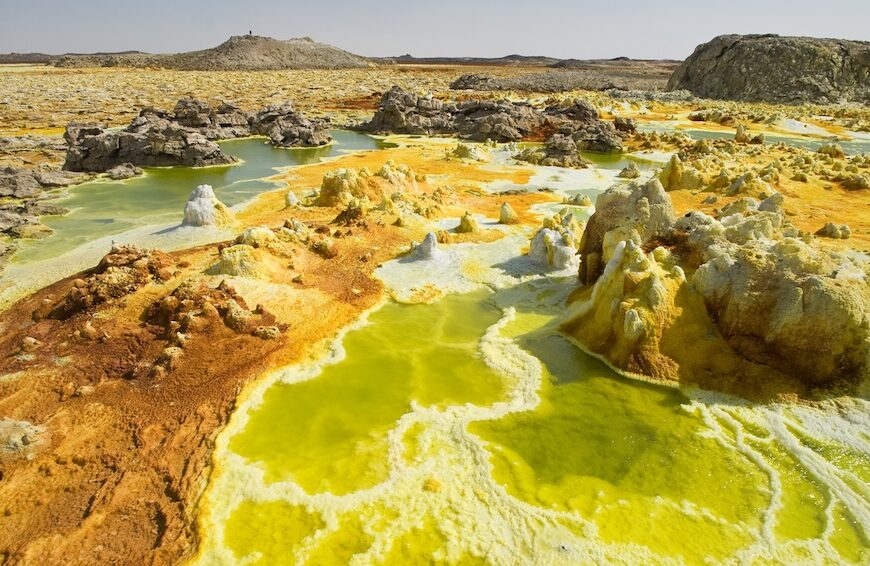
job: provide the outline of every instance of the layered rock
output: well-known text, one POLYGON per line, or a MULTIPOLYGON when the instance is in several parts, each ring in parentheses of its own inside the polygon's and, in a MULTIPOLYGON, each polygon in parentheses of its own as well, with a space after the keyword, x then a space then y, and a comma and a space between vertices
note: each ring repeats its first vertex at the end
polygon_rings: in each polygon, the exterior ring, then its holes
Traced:
POLYGON ((328 122, 324 120, 309 120, 295 110, 292 104, 285 103, 280 105, 270 105, 256 113, 251 119, 251 133, 267 136, 273 145, 284 147, 307 147, 324 145, 333 140, 327 129, 328 122))
POLYGON ((10 167, 0 168, 0 197, 9 197, 17 199, 26 199, 39 196, 44 191, 56 188, 69 186, 80 183, 88 179, 89 175, 67 171, 56 171, 48 169, 30 169, 10 167))
MULTIPOLYGON (((0 196, 5 200, 0 206, 0 233, 12 238, 41 238, 51 234, 52 230, 40 222, 40 215, 62 215, 69 211, 64 208, 47 202, 45 192, 85 181, 91 176, 84 174, 40 168, 30 169, 8 167, 0 169, 0 196)), ((16 249, 15 243, 0 243, 0 267, 16 249)))
POLYGON ((790 225, 781 209, 782 197, 775 195, 760 203, 749 198, 720 212, 718 219, 696 211, 675 219, 669 198, 656 178, 644 185, 616 186, 599 196, 596 213, 590 218, 581 246, 581 281, 588 285, 564 326, 577 340, 623 369, 656 377, 746 393, 770 394, 790 391, 805 392, 811 387, 861 383, 870 373, 870 287, 866 284, 870 267, 856 260, 815 246, 811 238, 790 225))
POLYGON ((69 211, 65 208, 36 199, 0 204, 0 232, 14 238, 40 238, 51 234, 52 230, 40 223, 40 217, 44 215, 63 215, 69 211))
POLYGON ((185 98, 178 101, 170 118, 181 126, 198 130, 209 139, 213 140, 222 139, 227 139, 251 135, 249 115, 245 113, 231 103, 223 102, 215 109, 203 101, 191 98, 185 98))
POLYGON ((800 37, 782 37, 775 35, 723 35, 697 47, 694 52, 674 73, 668 83, 668 90, 686 89, 700 97, 749 101, 833 103, 848 101, 870 103, 870 42, 800 37))

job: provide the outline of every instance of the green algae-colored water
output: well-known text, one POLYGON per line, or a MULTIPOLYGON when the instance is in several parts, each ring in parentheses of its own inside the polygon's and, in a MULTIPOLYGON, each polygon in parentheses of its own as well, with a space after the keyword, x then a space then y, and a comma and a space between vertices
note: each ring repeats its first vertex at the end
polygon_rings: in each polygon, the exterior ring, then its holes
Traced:
POLYGON ((342 494, 373 486, 387 478, 387 434, 401 416, 410 411, 411 403, 436 407, 467 403, 490 405, 504 396, 506 386, 501 377, 483 363, 477 353, 477 344, 481 331, 499 319, 499 312, 472 295, 449 300, 452 310, 389 304, 371 315, 369 326, 350 333, 343 342, 348 356, 340 363, 326 367, 316 379, 293 384, 277 384, 266 393, 263 404, 253 416, 244 431, 232 440, 230 449, 248 459, 265 464, 267 481, 292 479, 310 493, 328 492, 342 494), (293 445, 293 450, 274 450, 277 444, 293 445))
POLYGON ((367 135, 349 131, 332 130, 335 143, 318 148, 276 148, 261 138, 249 138, 219 142, 223 151, 242 160, 238 165, 198 168, 182 167, 146 168, 143 176, 123 181, 97 180, 71 188, 68 195, 52 202, 71 210, 66 216, 43 217, 43 222, 54 231, 53 236, 27 244, 16 254, 14 261, 22 263, 55 257, 93 240, 142 226, 167 224, 181 220, 185 203, 190 193, 198 184, 212 185, 219 200, 232 207, 276 186, 262 179, 275 174, 279 168, 308 164, 344 151, 375 149, 385 146, 382 142, 367 135))
POLYGON ((505 300, 499 293, 479 292, 446 297, 431 305, 386 304, 343 338, 344 359, 314 371, 267 385, 260 401, 240 410, 246 417, 230 431, 218 458, 224 468, 208 490, 204 523, 208 533, 199 563, 310 564, 522 564, 631 563, 827 563, 867 561, 870 549, 858 515, 868 512, 868 500, 850 501, 825 471, 862 478, 870 458, 827 440, 813 443, 820 460, 808 459, 767 430, 764 420, 778 418, 738 401, 698 402, 680 391, 624 378, 573 345, 551 326, 557 312, 527 299, 510 317, 494 305, 505 300), (515 367, 539 368, 526 374, 496 370, 505 359, 515 367))

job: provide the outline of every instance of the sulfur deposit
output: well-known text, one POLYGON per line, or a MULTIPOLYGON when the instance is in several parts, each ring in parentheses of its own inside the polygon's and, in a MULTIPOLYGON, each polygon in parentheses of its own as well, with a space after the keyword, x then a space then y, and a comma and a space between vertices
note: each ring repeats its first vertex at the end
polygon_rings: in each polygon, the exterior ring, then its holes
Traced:
POLYGON ((761 202, 746 198, 722 209, 716 218, 697 211, 676 218, 669 198, 656 178, 644 185, 615 186, 601 195, 581 241, 581 281, 589 285, 578 298, 565 328, 579 341, 623 369, 659 378, 758 395, 842 383, 857 386, 867 378, 870 341, 868 265, 847 255, 824 250, 790 224, 781 207, 782 197, 776 194, 761 202))

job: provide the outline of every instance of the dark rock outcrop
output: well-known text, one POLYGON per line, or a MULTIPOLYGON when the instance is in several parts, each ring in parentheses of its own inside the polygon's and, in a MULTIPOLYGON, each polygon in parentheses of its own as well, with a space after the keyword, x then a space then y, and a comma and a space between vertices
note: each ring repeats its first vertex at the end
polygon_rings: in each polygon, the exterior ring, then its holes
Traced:
POLYGON ((482 141, 489 139, 501 142, 516 141, 540 131, 546 124, 546 116, 529 105, 505 101, 474 100, 457 103, 445 103, 429 95, 418 96, 395 86, 382 97, 378 110, 371 121, 362 128, 371 132, 417 134, 454 134, 468 139, 482 141))
POLYGON ((499 90, 499 85, 497 80, 490 76, 477 74, 464 74, 449 84, 451 89, 456 90, 473 90, 480 91, 499 90))
POLYGON ((175 165, 198 166, 229 164, 235 162, 234 158, 223 153, 219 146, 194 129, 184 127, 161 116, 143 112, 125 130, 107 130, 95 124, 69 124, 64 135, 68 145, 65 170, 103 172, 125 163, 130 163, 137 166, 171 166, 175 165))
POLYGON ((327 129, 329 123, 325 120, 313 119, 307 119, 300 113, 295 111, 291 103, 287 103, 280 105, 270 105, 256 113, 251 119, 251 133, 268 136, 273 145, 285 147, 314 146, 326 145, 332 139, 327 129))
POLYGON ((65 170, 104 172, 123 164, 138 166, 204 166, 234 163, 234 158, 223 153, 215 141, 253 135, 267 135, 273 144, 288 147, 323 145, 331 140, 325 120, 308 120, 289 103, 268 107, 255 114, 246 114, 232 104, 222 103, 216 108, 196 99, 186 98, 179 101, 171 113, 152 108, 144 108, 125 130, 109 130, 94 124, 69 124, 65 135, 68 145, 65 170))
POLYGON ((576 100, 567 105, 553 106, 541 111, 529 104, 504 100, 471 100, 459 102, 443 102, 429 95, 419 96, 395 86, 382 97, 378 110, 370 122, 362 126, 364 130, 381 133, 418 134, 428 135, 439 134, 457 135, 462 138, 478 141, 493 140, 499 142, 510 142, 525 139, 539 139, 558 133, 571 137, 580 149, 600 151, 612 151, 621 149, 621 139, 612 124, 600 122, 596 109, 584 101, 576 100))
POLYGON ((869 103, 870 99, 870 42, 800 37, 782 37, 775 35, 724 35, 698 46, 693 53, 674 73, 668 83, 668 90, 686 89, 698 96, 709 98, 786 103, 810 102, 819 103, 833 103, 847 101, 869 103))
POLYGON ((575 141, 569 136, 557 133, 548 138, 542 147, 528 148, 523 150, 513 157, 517 160, 539 165, 572 168, 585 168, 591 163, 582 157, 575 141))

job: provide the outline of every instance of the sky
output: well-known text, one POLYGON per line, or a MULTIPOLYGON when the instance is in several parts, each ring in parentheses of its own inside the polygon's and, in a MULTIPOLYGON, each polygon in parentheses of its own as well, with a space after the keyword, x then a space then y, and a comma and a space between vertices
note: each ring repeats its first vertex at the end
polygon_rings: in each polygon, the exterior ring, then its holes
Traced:
POLYGON ((138 50, 155 53, 186 51, 214 47, 231 36, 249 32, 281 39, 305 36, 366 56, 394 56, 409 53, 416 56, 501 56, 514 53, 569 58, 686 58, 698 44, 724 33, 770 33, 870 40, 870 0, 734 0, 726 1, 682 0, 666 1, 616 0, 595 2, 560 0, 439 0, 433 1, 398 0, 266 0, 149 0, 0 0, 0 52, 40 52, 51 53, 138 50))

